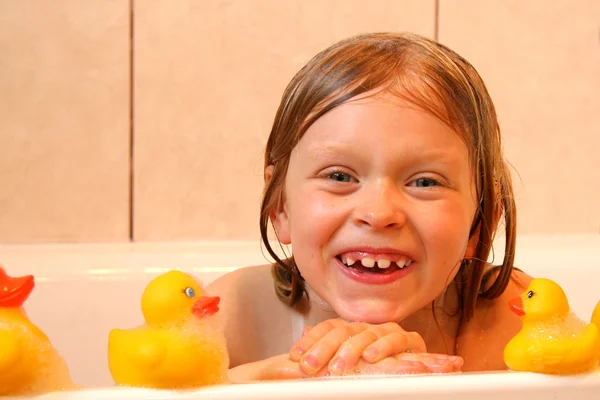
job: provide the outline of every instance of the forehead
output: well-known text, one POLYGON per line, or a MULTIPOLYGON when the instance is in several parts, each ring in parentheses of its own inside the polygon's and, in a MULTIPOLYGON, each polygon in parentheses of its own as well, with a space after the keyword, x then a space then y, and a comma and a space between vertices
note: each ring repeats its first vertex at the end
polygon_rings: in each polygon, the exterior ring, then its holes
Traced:
MULTIPOLYGON (((305 147, 319 149, 323 148, 323 142, 335 142, 336 147, 341 146, 350 141, 362 140, 366 142, 374 140, 382 139, 382 132, 385 139, 401 139, 407 136, 417 139, 421 142, 431 140, 444 142, 448 141, 453 142, 460 136, 448 125, 434 115, 410 101, 387 92, 368 92, 355 97, 336 107, 315 121, 307 130, 300 142, 305 147)), ((414 142, 416 148, 418 143, 414 142)))

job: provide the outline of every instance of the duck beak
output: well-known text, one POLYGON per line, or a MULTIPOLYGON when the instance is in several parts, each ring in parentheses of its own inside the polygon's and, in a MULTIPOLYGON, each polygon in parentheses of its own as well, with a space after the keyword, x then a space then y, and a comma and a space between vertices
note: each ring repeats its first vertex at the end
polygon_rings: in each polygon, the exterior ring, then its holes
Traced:
POLYGON ((525 314, 524 310, 523 309, 523 303, 521 297, 517 297, 517 298, 512 299, 508 302, 509 306, 509 307, 516 315, 520 316, 524 316, 525 314))
POLYGON ((32 291, 34 287, 34 277, 31 275, 20 277, 11 277, 7 275, 2 267, 0 267, 0 307, 11 308, 21 307, 32 291))
POLYGON ((218 305, 221 299, 217 296, 213 297, 201 296, 196 302, 192 308, 192 312, 196 317, 202 318, 210 316, 218 312, 219 310, 218 305))

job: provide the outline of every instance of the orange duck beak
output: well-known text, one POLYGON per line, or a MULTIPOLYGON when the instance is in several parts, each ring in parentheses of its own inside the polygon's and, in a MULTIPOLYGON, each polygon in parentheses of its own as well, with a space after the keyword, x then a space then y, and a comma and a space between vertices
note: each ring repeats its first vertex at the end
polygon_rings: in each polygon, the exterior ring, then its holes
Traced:
POLYGON ((220 297, 216 296, 217 297, 201 296, 196 302, 192 308, 192 313, 196 316, 200 318, 211 316, 219 311, 218 305, 220 301, 220 297))
POLYGON ((516 298, 512 299, 508 302, 509 306, 509 307, 516 315, 520 316, 524 316, 525 314, 524 310, 523 309, 523 302, 520 296, 516 298))
POLYGON ((0 307, 7 308, 12 308, 21 307, 32 291, 34 287, 34 277, 30 275, 19 277, 11 277, 7 275, 4 269, 0 265, 0 307))

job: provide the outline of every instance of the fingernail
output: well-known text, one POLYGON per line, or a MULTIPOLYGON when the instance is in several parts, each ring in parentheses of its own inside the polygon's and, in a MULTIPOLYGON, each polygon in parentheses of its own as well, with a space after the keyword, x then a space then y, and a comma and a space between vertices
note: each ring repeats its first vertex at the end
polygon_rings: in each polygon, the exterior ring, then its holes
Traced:
POLYGON ((311 370, 316 370, 318 366, 317 363, 317 358, 313 355, 308 355, 308 356, 304 358, 302 362, 303 362, 306 367, 311 370))
POLYGON ((344 361, 342 359, 338 358, 339 359, 334 359, 331 364, 331 369, 332 369, 336 372, 342 372, 344 371, 345 365, 344 361))
POLYGON ((378 352, 376 348, 367 348, 369 349, 365 350, 364 357, 369 359, 372 360, 377 358, 378 352))
POLYGON ((449 359, 452 363, 456 363, 461 361, 461 358, 457 356, 450 356, 449 359))
POLYGON ((445 359, 436 359, 437 364, 442 365, 446 364, 447 362, 447 360, 445 359))

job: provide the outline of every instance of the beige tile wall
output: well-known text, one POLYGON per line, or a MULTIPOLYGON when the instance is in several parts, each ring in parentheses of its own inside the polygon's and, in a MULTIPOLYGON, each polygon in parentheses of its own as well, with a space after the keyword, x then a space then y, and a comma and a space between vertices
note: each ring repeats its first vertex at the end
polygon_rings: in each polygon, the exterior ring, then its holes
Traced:
POLYGON ((434 1, 409 0, 333 1, 290 1, 256 0, 252 1, 181 0, 168 3, 163 1, 140 2, 136 5, 135 64, 135 239, 140 240, 174 240, 200 238, 257 238, 260 196, 262 188, 262 153, 281 94, 294 73, 311 57, 325 46, 346 36, 369 30, 412 30, 431 37, 434 31, 434 1))
MULTIPOLYGON (((75 0, 5 2, 0 10, 0 237, 0 242, 86 241, 124 241, 129 239, 129 104, 129 83, 133 83, 134 130, 133 235, 139 241, 201 239, 254 239, 258 237, 258 211, 262 181, 262 151, 281 93, 294 72, 317 51, 343 37, 364 31, 407 30, 434 37, 436 28, 436 0, 292 1, 264 0, 240 1, 212 0, 144 1, 134 2, 134 82, 129 81, 129 0, 79 2, 75 0)), ((439 0, 438 38, 467 57, 481 72, 497 104, 504 133, 506 154, 514 167, 521 233, 596 233, 600 231, 600 159, 596 153, 600 142, 600 31, 600 3, 594 0, 567 1, 439 0)))
POLYGON ((441 0, 439 10, 439 40, 452 47, 471 61, 483 77, 496 104, 503 133, 506 156, 512 164, 518 211, 519 231, 529 233, 600 233, 600 0, 557 1, 535 0, 524 1, 516 0, 441 0))
POLYGON ((52 0, 1 1, 0 10, 0 242, 97 241, 121 241, 129 238, 129 74, 128 70, 129 47, 128 0, 52 0))

